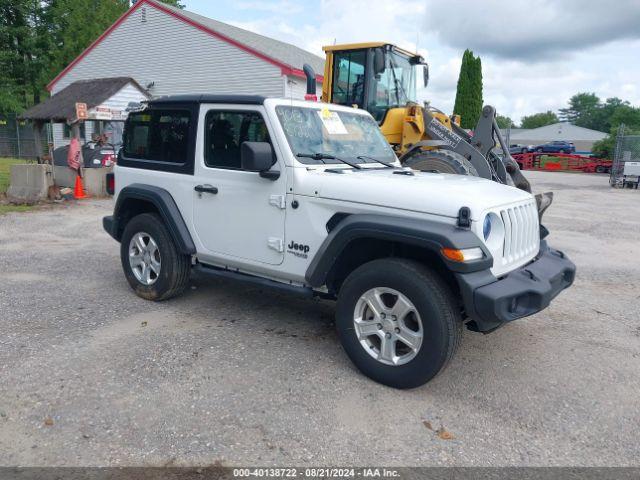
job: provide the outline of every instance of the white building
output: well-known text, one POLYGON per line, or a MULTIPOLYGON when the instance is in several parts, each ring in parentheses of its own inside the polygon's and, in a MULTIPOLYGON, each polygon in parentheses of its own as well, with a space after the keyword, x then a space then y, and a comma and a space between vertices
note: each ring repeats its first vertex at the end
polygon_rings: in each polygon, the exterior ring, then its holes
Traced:
MULTIPOLYGON (((130 77, 154 96, 190 93, 228 93, 303 98, 306 91, 306 84, 302 68, 305 63, 311 64, 316 73, 320 90, 325 60, 298 47, 152 0, 140 0, 133 6, 46 86, 53 95, 74 82, 105 77, 130 77)), ((63 126, 57 123, 54 127, 54 143, 56 147, 68 142, 63 126)), ((87 122, 85 138, 91 139, 91 123, 87 122)))
POLYGON ((567 122, 561 122, 533 129, 511 129, 509 144, 532 145, 538 145, 557 140, 561 140, 573 142, 576 148, 576 152, 586 153, 590 152, 594 143, 606 137, 606 133, 574 125, 567 122))

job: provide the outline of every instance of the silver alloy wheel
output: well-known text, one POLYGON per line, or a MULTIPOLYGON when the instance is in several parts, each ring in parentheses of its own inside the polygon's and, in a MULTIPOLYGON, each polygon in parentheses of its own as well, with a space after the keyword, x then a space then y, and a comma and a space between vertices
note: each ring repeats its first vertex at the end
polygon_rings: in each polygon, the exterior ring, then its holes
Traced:
POLYGON ((160 252, 157 244, 153 238, 147 233, 143 232, 137 232, 131 239, 129 246, 129 261, 132 272, 138 281, 144 285, 153 285, 157 280, 159 276, 161 267, 161 261, 160 252))
POLYGON ((393 289, 384 287, 378 287, 369 290, 362 295, 356 304, 354 312, 354 328, 361 345, 369 355, 384 364, 396 366, 408 363, 417 355, 421 347, 424 333, 421 318, 415 306, 405 295, 393 289))

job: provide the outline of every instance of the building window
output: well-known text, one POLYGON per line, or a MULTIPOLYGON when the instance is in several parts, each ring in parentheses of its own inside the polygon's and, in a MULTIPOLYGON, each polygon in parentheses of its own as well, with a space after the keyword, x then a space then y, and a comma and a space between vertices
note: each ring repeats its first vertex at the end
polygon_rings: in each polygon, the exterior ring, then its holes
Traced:
POLYGON ((124 133, 124 152, 125 157, 164 162, 182 164, 187 161, 190 119, 191 113, 187 110, 151 110, 143 112, 137 112, 129 114, 124 133))
MULTIPOLYGON (((70 125, 69 125, 65 123, 63 125, 63 139, 70 139, 71 137, 71 133, 72 129, 70 125)), ((80 126, 80 139, 84 140, 85 138, 86 140, 86 134, 85 123, 81 121, 80 126)))
POLYGON ((266 142, 271 143, 266 124, 261 114, 257 112, 222 111, 214 110, 207 113, 205 124, 206 133, 205 140, 205 163, 208 167, 232 169, 241 169, 240 147, 244 141, 257 142, 266 142))

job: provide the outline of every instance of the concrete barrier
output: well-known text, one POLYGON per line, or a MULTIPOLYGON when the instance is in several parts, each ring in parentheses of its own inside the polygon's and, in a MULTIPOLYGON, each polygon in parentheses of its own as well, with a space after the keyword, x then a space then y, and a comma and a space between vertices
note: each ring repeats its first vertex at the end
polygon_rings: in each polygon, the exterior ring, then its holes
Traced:
MULTIPOLYGON (((82 180, 86 192, 91 196, 100 197, 107 196, 106 185, 106 174, 112 171, 112 167, 106 168, 86 168, 82 170, 83 176, 82 180)), ((76 171, 66 166, 55 166, 55 184, 61 187, 75 188, 76 171)))
POLYGON ((10 175, 10 185, 7 191, 7 198, 11 203, 28 204, 36 203, 47 198, 49 189, 53 185, 52 168, 50 165, 40 164, 16 164, 11 166, 10 175))

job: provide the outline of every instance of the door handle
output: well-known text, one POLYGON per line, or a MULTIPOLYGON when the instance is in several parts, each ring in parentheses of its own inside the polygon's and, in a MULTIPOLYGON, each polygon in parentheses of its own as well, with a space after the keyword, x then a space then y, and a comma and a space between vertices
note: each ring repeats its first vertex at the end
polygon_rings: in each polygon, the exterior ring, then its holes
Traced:
POLYGON ((204 193, 217 194, 218 192, 218 188, 210 185, 198 185, 194 187, 194 190, 199 193, 204 193))

